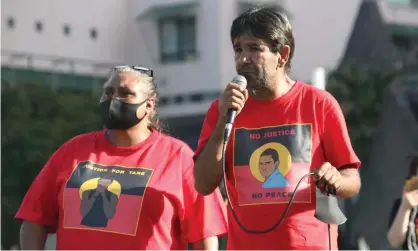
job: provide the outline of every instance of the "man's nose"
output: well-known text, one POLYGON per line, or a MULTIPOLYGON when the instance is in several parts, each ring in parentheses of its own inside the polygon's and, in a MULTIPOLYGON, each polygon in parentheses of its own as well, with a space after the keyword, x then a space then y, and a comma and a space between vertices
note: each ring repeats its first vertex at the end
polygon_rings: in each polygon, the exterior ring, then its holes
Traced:
POLYGON ((245 52, 242 52, 239 57, 238 60, 239 63, 242 64, 247 64, 251 63, 251 59, 249 54, 245 52))

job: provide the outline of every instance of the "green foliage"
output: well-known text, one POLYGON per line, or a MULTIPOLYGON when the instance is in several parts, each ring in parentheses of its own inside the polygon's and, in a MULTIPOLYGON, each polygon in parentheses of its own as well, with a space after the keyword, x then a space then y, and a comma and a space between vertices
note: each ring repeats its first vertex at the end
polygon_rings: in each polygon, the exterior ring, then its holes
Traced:
POLYGON ((413 72, 414 67, 406 67, 399 71, 369 67, 362 65, 348 63, 330 74, 329 81, 327 85, 327 90, 337 99, 341 106, 345 116, 350 137, 354 148, 359 157, 362 161, 363 165, 367 165, 368 158, 372 144, 372 138, 379 121, 380 115, 382 111, 383 96, 384 92, 388 85, 392 83, 396 78, 413 72))
POLYGON ((13 244, 18 243, 18 236, 20 223, 13 219, 27 190, 34 179, 53 152, 65 142, 78 134, 99 129, 98 104, 99 98, 91 93, 79 94, 56 90, 40 84, 23 84, 11 85, 2 83, 2 92, 1 96, 2 128, 1 146, 2 156, 1 162, 2 168, 1 178, 2 186, 2 242, 4 249, 13 244))

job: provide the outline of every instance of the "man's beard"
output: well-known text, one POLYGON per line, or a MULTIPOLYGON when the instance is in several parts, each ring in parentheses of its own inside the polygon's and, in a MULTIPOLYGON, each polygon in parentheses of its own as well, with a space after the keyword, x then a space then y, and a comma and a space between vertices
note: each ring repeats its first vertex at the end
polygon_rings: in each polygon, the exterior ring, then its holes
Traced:
POLYGON ((255 91, 263 89, 267 87, 268 86, 267 81, 267 77, 264 71, 263 71, 256 74, 250 74, 244 75, 247 79, 247 88, 255 91))
POLYGON ((247 80, 247 87, 251 92, 255 93, 260 90, 262 90, 268 87, 268 84, 266 72, 264 68, 258 68, 255 66, 251 64, 247 64, 243 66, 238 70, 238 74, 243 75, 247 80))

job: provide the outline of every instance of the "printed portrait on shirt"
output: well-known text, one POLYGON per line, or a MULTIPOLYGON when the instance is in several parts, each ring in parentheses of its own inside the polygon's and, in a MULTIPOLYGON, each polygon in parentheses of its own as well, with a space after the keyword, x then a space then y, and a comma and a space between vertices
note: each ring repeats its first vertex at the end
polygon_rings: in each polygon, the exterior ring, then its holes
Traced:
POLYGON ((80 210, 82 217, 81 225, 92 227, 106 227, 108 223, 108 220, 112 219, 116 211, 117 202, 118 202, 121 191, 121 186, 119 182, 115 180, 102 178, 94 178, 89 180, 88 180, 81 185, 79 192, 81 201, 80 210))
MULTIPOLYGON (((234 136, 234 173, 238 195, 238 201, 239 205, 247 205, 281 203, 287 203, 290 199, 297 184, 304 175, 310 172, 311 152, 312 143, 311 134, 311 124, 296 124, 294 125, 288 125, 263 128, 236 128, 234 136)), ((304 179, 299 186, 293 202, 296 203, 307 203, 311 201, 309 179, 304 179)))
POLYGON ((141 210, 143 198, 153 170, 142 168, 130 168, 118 166, 106 166, 86 161, 78 164, 67 183, 64 192, 63 200, 64 214, 64 220, 63 227, 69 229, 86 229, 130 235, 136 235, 137 228, 141 210))

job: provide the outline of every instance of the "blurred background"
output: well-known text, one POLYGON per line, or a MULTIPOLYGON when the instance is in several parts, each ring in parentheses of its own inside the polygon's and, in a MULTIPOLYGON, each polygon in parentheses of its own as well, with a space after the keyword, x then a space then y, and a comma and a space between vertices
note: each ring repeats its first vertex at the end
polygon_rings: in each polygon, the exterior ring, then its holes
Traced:
MULTIPOLYGON (((205 114, 211 102, 216 99, 229 81, 236 75, 229 31, 233 19, 242 12, 253 6, 260 4, 279 7, 288 14, 294 30, 296 45, 290 77, 327 89, 340 103, 345 114, 352 142, 363 163, 361 173, 363 185, 359 196, 339 202, 350 220, 339 228, 340 249, 390 249, 386 239, 390 211, 394 200, 400 196, 408 167, 408 155, 418 150, 418 0, 187 0, 39 0, 35 1, 15 0, 1 0, 1 192, 1 237, 2 249, 18 249, 19 224, 13 218, 27 189, 50 155, 63 143, 77 134, 99 129, 98 102, 102 86, 112 65, 133 64, 154 69, 160 98, 159 115, 166 123, 168 133, 183 140, 195 149, 205 114)), ((48 239, 47 249, 54 249, 54 235, 48 239)))

